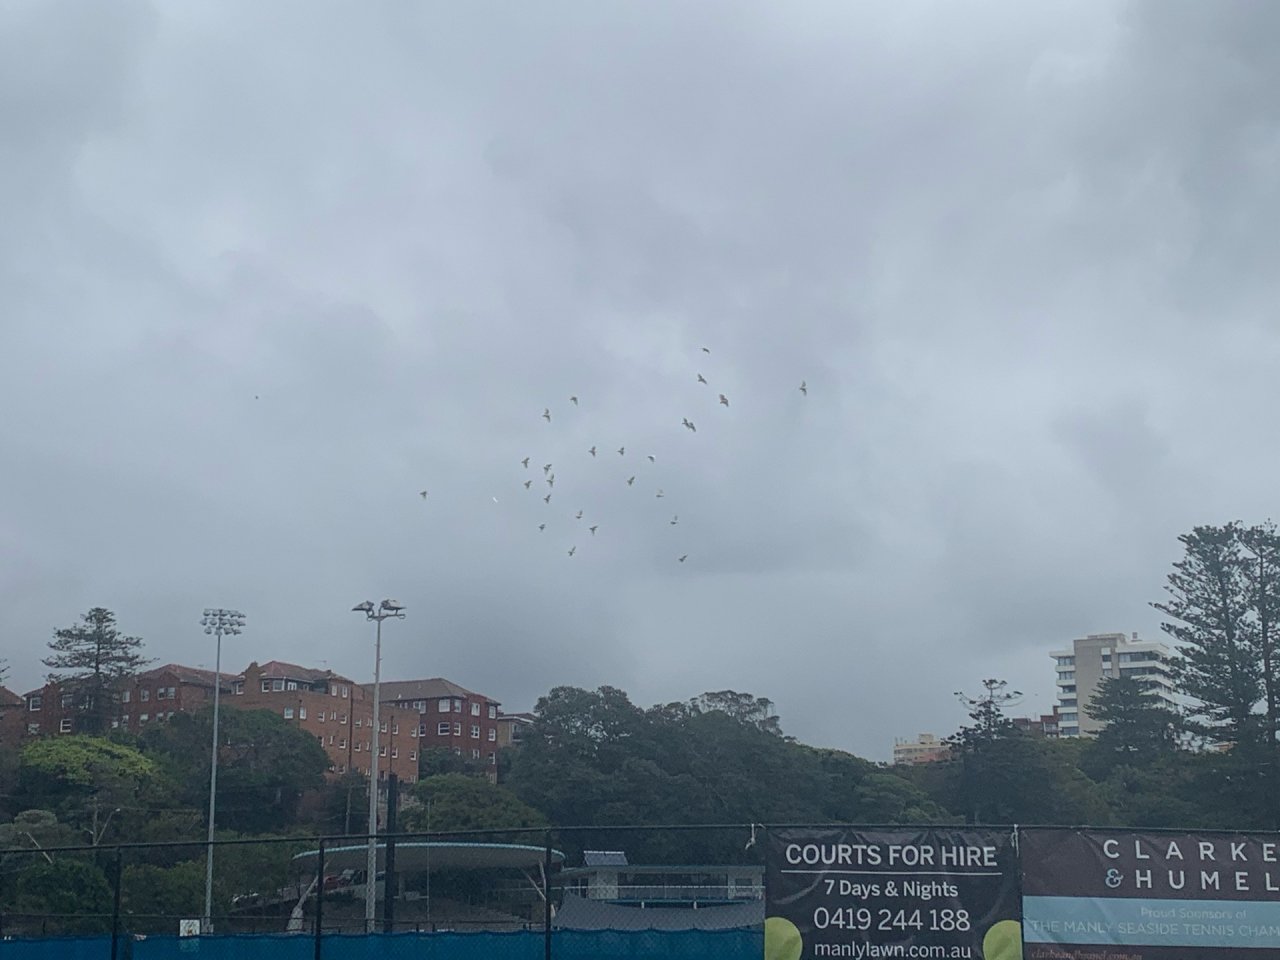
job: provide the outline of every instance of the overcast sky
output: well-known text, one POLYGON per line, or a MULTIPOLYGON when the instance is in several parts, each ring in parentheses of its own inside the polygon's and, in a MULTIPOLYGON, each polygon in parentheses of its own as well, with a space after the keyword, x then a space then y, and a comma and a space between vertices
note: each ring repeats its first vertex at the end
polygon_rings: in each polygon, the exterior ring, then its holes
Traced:
POLYGON ((0 631, 14 689, 37 686, 47 639, 95 604, 109 607, 157 660, 213 666, 213 648, 197 623, 205 605, 242 608, 248 628, 223 646, 226 668, 275 657, 371 679, 373 628, 348 609, 362 599, 398 598, 409 616, 384 628, 384 677, 444 676, 522 711, 555 684, 621 686, 642 706, 728 687, 774 698, 788 733, 884 760, 895 736, 952 732, 964 715, 952 693, 995 675, 1028 692, 1028 712, 1052 704, 1051 648, 1090 631, 1160 632, 1153 610, 1181 534, 1195 524, 1260 520, 1275 512, 1280 190, 1280 6, 1268 2, 724 3, 188 3, 0 1, 0 631))

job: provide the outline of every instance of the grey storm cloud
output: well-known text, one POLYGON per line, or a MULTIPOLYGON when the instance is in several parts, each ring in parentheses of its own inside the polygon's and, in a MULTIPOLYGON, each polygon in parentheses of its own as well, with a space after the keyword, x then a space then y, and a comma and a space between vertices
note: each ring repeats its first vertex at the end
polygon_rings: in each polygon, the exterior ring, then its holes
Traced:
POLYGON ((620 685, 644 705, 731 686, 775 698, 789 733, 883 758, 894 736, 953 730, 962 716, 952 691, 1000 675, 1048 706, 1051 648, 1086 630, 1158 630, 1151 610, 1181 533, 1197 523, 1268 516, 1275 458, 1258 425, 1273 403, 1280 108, 1275 99, 1280 8, 1250 2, 762 4, 161 4, 16 1, 0 8, 0 499, 0 590, 11 687, 35 687, 47 638, 92 605, 109 605, 161 661, 209 663, 198 611, 210 604, 243 608, 249 624, 224 659, 285 658, 368 676, 370 631, 348 608, 362 598, 397 597, 410 615, 387 629, 384 676, 445 675, 523 710, 555 683, 620 685), (549 505, 540 465, 550 460, 557 476, 549 505))

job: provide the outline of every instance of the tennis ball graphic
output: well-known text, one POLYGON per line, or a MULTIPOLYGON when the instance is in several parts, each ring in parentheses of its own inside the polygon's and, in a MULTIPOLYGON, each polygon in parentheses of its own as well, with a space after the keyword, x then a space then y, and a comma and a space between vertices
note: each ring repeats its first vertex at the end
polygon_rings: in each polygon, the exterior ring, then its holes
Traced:
POLYGON ((986 933, 983 939, 983 957, 987 960, 1022 960, 1022 940, 1020 922, 1013 920, 1003 920, 994 924, 986 933))
POLYGON ((764 960, 799 960, 803 947, 802 937, 797 927, 790 921, 782 917, 768 917, 765 922, 765 933, 764 960))

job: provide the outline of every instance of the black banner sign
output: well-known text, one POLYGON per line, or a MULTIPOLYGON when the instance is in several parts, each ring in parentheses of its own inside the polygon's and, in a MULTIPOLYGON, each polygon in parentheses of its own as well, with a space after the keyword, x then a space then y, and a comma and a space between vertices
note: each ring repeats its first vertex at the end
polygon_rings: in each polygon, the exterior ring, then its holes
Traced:
POLYGON ((1192 960, 1252 956, 1280 957, 1280 836, 1204 832, 1188 833, 1153 833, 1076 829, 1028 829, 1019 832, 1023 874, 1024 933, 1027 960, 1091 960, 1099 957, 1132 960, 1192 960))
POLYGON ((971 960, 1021 960, 1020 910, 1012 833, 976 829, 864 830, 838 827, 771 830, 767 844, 765 960, 809 960, 828 957, 862 958, 923 956, 971 960))

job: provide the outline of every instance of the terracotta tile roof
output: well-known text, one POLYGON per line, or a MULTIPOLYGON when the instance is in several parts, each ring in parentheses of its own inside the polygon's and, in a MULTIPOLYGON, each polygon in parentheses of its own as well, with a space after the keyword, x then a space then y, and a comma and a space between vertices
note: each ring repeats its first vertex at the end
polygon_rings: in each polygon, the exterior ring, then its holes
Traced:
MULTIPOLYGON (((153 668, 138 674, 136 679, 141 680, 157 679, 165 673, 172 673, 182 682, 212 687, 215 675, 214 671, 177 664, 167 664, 162 666, 153 668)), ((230 675, 224 671, 222 678, 224 682, 230 680, 230 675)))
MULTIPOLYGON (((449 680, 439 677, 416 680, 392 681, 383 681, 380 686, 380 697, 382 702, 397 701, 426 700, 453 697, 494 703, 498 702, 483 695, 475 693, 449 680)), ((363 684, 363 689, 372 696, 372 684, 363 684)))
MULTIPOLYGON (((348 678, 339 675, 330 670, 318 670, 282 661, 272 660, 258 665, 262 678, 279 678, 310 682, 318 680, 331 678, 352 683, 348 678)), ((239 676, 243 677, 243 670, 239 676)))

